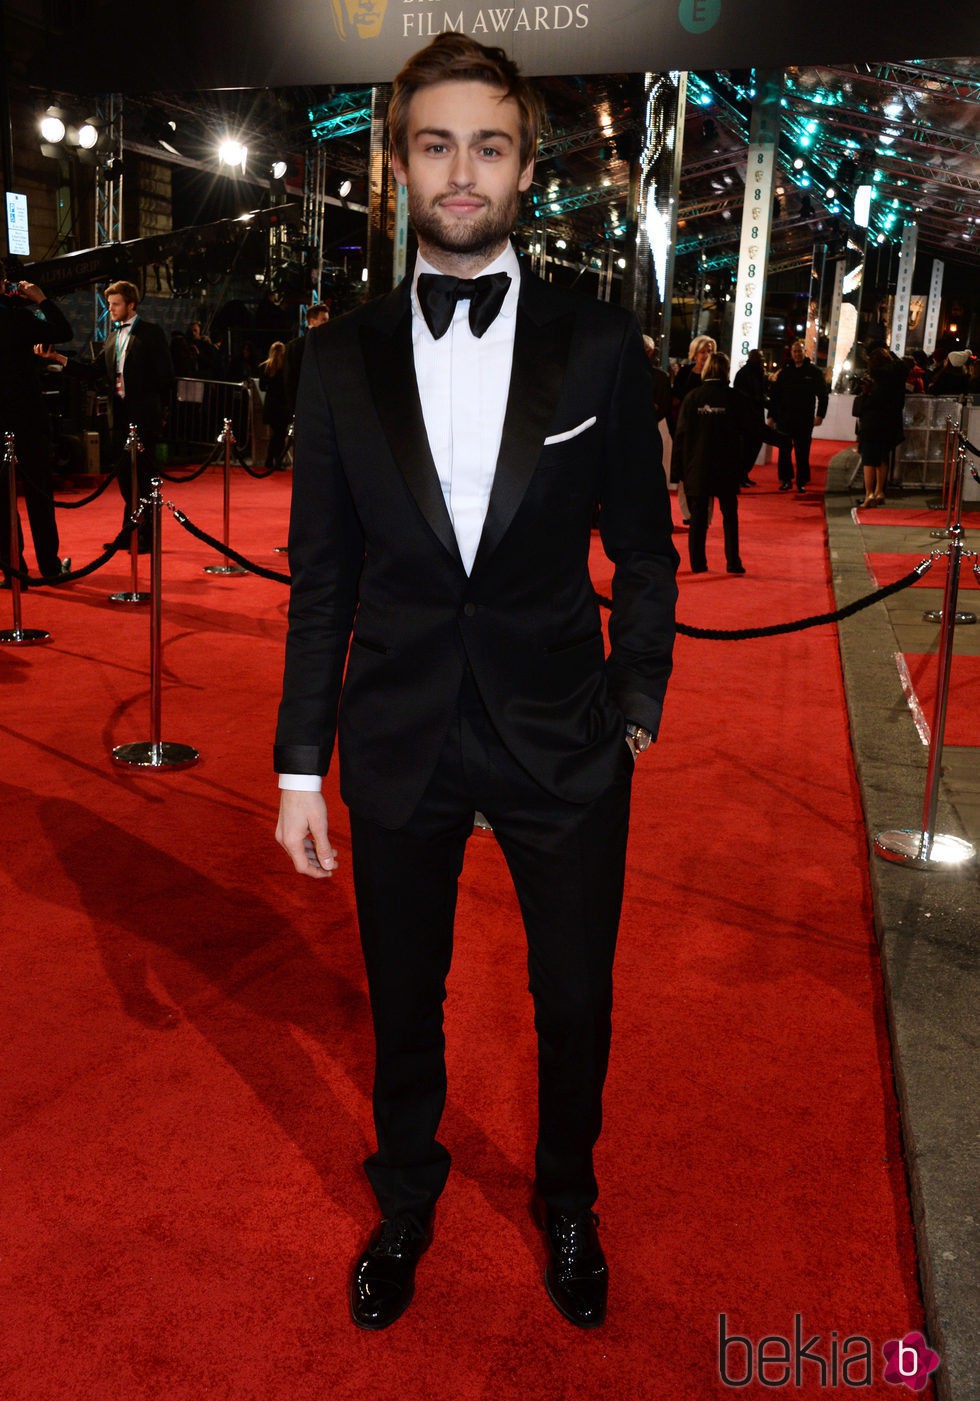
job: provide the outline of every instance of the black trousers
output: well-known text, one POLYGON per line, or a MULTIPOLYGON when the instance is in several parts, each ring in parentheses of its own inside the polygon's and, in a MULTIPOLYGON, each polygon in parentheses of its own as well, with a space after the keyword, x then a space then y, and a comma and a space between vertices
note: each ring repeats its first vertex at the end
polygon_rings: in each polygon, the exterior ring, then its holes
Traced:
MULTIPOLYGON (((689 559, 692 570, 702 571, 707 568, 706 549, 709 510, 712 494, 706 493, 701 496, 687 496, 690 515, 690 524, 688 538, 689 559)), ((737 488, 714 492, 719 504, 722 516, 726 565, 732 567, 740 564, 739 548, 738 495, 737 488)))
MULTIPOLYGON (((132 488, 132 467, 130 451, 125 448, 130 426, 124 400, 114 398, 112 451, 117 463, 117 484, 124 502, 122 528, 130 526, 132 488)), ((137 483, 139 499, 147 499, 151 493, 151 483, 155 474, 156 448, 161 436, 154 424, 137 423, 137 429, 142 449, 137 458, 137 483)), ((152 531, 149 512, 144 512, 139 525, 139 538, 142 544, 149 544, 152 531)))
MULTIPOLYGON (((41 424, 28 422, 14 426, 19 481, 22 486, 38 570, 42 576, 57 575, 60 569, 59 536, 53 500, 53 476, 51 468, 49 439, 41 424)), ((5 470, 0 485, 0 563, 9 566, 10 542, 9 487, 5 470)), ((25 570, 23 529, 17 518, 18 556, 14 567, 25 570)))
MULTIPOLYGON (((429 1211, 449 1177, 450 1153, 436 1138, 447 1090, 442 1009, 452 954, 458 880, 476 809, 489 818, 515 884, 527 937, 529 978, 538 1044, 538 1134, 535 1165, 537 1187, 553 1209, 572 1213, 591 1206, 597 1195, 592 1153, 601 1128, 603 1087, 610 1047, 613 960, 621 908, 633 760, 625 741, 609 788, 588 805, 566 803, 542 791, 503 746, 470 678, 466 678, 439 764, 416 813, 405 827, 392 832, 351 813, 355 890, 376 1042, 373 1105, 378 1148, 364 1165, 384 1216, 429 1211)), ((479 1050, 489 1074, 508 1049, 489 1025, 479 1050)))
POLYGON ((795 454, 797 487, 807 486, 811 477, 809 457, 812 438, 812 425, 803 429, 793 428, 791 432, 782 436, 784 440, 779 447, 777 470, 780 482, 792 483, 794 478, 793 463, 793 454, 795 454))

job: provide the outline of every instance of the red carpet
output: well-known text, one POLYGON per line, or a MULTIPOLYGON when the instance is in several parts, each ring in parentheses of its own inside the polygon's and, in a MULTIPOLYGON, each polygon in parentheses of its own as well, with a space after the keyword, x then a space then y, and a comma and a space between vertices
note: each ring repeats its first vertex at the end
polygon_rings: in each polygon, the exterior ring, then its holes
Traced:
MULTIPOLYGON (((860 525, 899 526, 910 529, 922 527, 929 530, 943 528, 946 522, 946 511, 919 510, 910 508, 890 507, 885 506, 866 509, 855 508, 855 517, 860 525)), ((980 529, 980 510, 968 508, 961 513, 961 523, 966 530, 980 529)))
MULTIPOLYGON (((944 739, 946 745, 976 747, 980 742, 980 656, 954 655, 951 666, 944 739)), ((910 700, 910 706, 919 706, 928 726, 933 724, 938 668, 937 656, 933 654, 905 654, 905 661, 914 695, 910 700)))
MULTIPOLYGON (((931 554, 931 548, 924 546, 920 552, 892 553, 868 553, 866 559, 869 575, 876 587, 883 587, 904 577, 922 560, 931 554)), ((911 587, 945 588, 948 563, 944 557, 936 560, 930 570, 920 577, 911 587)), ((972 567, 973 561, 962 559, 960 568, 959 589, 978 587, 976 576, 972 567)), ((935 542, 936 548, 943 548, 943 541, 935 542)))
MULTIPOLYGON (((45 648, 0 648, 5 855, 2 1014, 3 1195, 0 1219, 0 1392, 9 1401, 225 1400, 540 1401, 700 1401, 732 1394, 718 1374, 718 1322, 752 1342, 801 1330, 829 1370, 832 1347, 861 1336, 872 1346, 873 1384, 860 1394, 893 1398, 880 1348, 923 1323, 869 895, 866 836, 851 762, 834 628, 736 644, 681 639, 661 739, 638 769, 598 1202, 612 1277, 608 1325, 581 1335, 557 1316, 542 1288, 540 1246, 526 1211, 534 1120, 534 1052, 522 941, 513 894, 491 836, 475 834, 464 871, 448 1017, 450 1095, 443 1130, 456 1162, 410 1313, 383 1336, 356 1333, 346 1317, 346 1273, 374 1215, 359 1163, 370 1147, 370 1036, 351 894, 348 826, 332 779, 327 796, 342 869, 330 884, 299 879, 273 841, 276 795, 269 764, 288 591, 270 581, 205 576, 208 552, 166 517, 163 737, 200 747, 198 767, 144 776, 113 765, 112 745, 149 738, 147 610, 105 603, 106 592, 128 586, 125 560, 62 592, 40 588, 24 597, 24 625, 52 632, 45 648)), ((777 494, 773 467, 741 502, 745 578, 682 573, 680 616, 687 624, 738 627, 806 616, 832 608, 821 497, 777 494)), ((232 543, 257 561, 281 568, 289 479, 254 482, 234 473, 232 543)), ((83 563, 115 527, 118 504, 111 498, 61 517, 64 550, 83 563)), ((198 526, 220 533, 220 478, 166 489, 198 526)), ((831 1380, 806 1359, 797 1395, 825 1395, 831 1380)), ((707 539, 713 571, 722 561, 719 520, 707 539)), ((727 1357, 732 1375, 746 1373, 737 1346, 727 1357)), ((741 1395, 783 1394, 753 1382, 741 1395)))

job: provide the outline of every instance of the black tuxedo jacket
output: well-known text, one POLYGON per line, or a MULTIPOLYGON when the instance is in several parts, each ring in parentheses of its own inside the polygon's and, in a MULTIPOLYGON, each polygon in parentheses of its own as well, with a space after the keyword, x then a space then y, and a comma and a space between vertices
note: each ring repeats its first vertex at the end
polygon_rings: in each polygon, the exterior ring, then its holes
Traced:
POLYGON ((409 281, 387 296, 308 334, 300 382, 289 553, 292 581, 284 683, 275 750, 278 772, 326 773, 338 725, 343 798, 360 815, 393 829, 408 820, 434 770, 468 664, 496 728, 515 757, 546 790, 568 801, 590 802, 611 782, 621 761, 626 718, 657 732, 671 663, 677 563, 648 365, 635 319, 621 309, 551 288, 522 269, 512 373, 500 451, 482 538, 470 577, 465 572, 427 441, 414 369, 409 281), (599 501, 602 542, 615 568, 608 658, 587 565, 595 503, 599 501))
MULTIPOLYGON (((115 427, 126 427, 132 421, 144 432, 159 437, 174 375, 167 339, 162 327, 139 316, 130 332, 130 339, 123 363, 125 399, 122 403, 112 395, 116 415, 121 411, 125 416, 125 425, 113 423, 115 427)), ((109 333, 105 342, 104 359, 109 382, 114 392, 116 380, 116 347, 117 333, 114 327, 109 333)))

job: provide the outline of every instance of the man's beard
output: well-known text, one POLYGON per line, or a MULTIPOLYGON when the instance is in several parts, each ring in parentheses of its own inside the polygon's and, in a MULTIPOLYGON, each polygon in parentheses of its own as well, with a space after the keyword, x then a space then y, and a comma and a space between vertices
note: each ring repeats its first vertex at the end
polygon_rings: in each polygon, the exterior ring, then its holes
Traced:
POLYGON ((447 253, 477 256, 496 252, 508 240, 516 221, 519 204, 519 192, 515 189, 509 199, 495 203, 489 202, 480 215, 449 225, 439 206, 441 201, 447 198, 447 193, 434 200, 425 200, 420 196, 409 192, 409 215, 419 241, 447 253))

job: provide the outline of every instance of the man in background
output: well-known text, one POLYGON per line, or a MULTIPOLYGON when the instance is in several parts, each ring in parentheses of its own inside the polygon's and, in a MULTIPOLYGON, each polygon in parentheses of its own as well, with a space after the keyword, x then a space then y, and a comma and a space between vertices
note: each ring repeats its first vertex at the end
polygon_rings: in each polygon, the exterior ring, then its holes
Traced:
POLYGON ((794 484, 793 460, 795 455, 795 482, 797 493, 804 493, 811 478, 809 456, 813 430, 823 422, 829 400, 829 392, 824 376, 807 357, 804 341, 796 340, 790 350, 791 361, 778 374, 770 392, 770 411, 767 424, 786 436, 786 441, 779 445, 778 470, 781 491, 790 491, 794 484))
MULTIPOLYGON (((62 572, 55 512, 47 415, 42 394, 41 363, 34 348, 73 340, 73 329, 58 307, 37 286, 29 282, 8 280, 6 267, 0 261, 0 455, 4 450, 4 433, 14 432, 19 477, 24 487, 25 500, 39 574, 50 578, 62 572)), ((0 492, 0 564, 6 571, 10 566, 10 537, 9 492, 5 481, 0 492)), ((19 558, 15 566, 24 572, 23 533, 18 519, 19 558)))
MULTIPOLYGON (((138 457, 138 492, 141 499, 150 495, 157 445, 162 437, 164 417, 174 376, 167 338, 162 328, 138 314, 139 292, 135 285, 127 281, 116 281, 106 288, 105 295, 112 326, 104 347, 105 370, 111 387, 110 404, 110 423, 114 457, 119 457, 118 482, 124 503, 122 529, 129 527, 131 507, 131 461, 125 447, 130 425, 136 425, 142 449, 138 457)), ((149 552, 151 540, 149 513, 144 513, 139 526, 139 548, 141 553, 149 552)))
POLYGON ((297 394, 304 351, 309 333, 329 320, 329 311, 326 305, 321 302, 306 307, 306 332, 285 344, 284 369, 287 412, 291 418, 295 415, 297 394))

